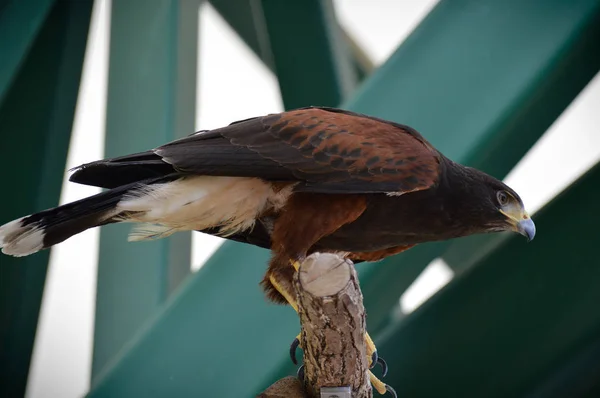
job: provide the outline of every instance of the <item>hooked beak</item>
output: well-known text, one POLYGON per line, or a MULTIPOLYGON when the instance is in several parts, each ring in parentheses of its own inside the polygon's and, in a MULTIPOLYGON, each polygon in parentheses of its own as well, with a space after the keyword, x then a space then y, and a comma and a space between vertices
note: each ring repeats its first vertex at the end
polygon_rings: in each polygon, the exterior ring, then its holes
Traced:
POLYGON ((536 233, 536 229, 535 224, 528 214, 528 213, 523 210, 515 211, 506 211, 500 210, 510 221, 512 225, 513 230, 524 236, 528 239, 528 242, 534 239, 536 233))
POLYGON ((536 233, 536 229, 535 224, 532 220, 531 218, 527 218, 521 220, 516 223, 517 232, 524 236, 528 239, 528 242, 534 239, 536 233))

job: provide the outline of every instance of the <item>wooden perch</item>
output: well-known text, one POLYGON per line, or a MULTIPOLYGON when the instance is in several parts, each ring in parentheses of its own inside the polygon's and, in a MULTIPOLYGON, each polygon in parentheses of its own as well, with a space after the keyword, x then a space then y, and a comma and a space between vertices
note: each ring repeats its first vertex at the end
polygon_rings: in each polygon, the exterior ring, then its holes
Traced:
POLYGON ((256 398, 304 398, 307 396, 302 383, 297 377, 289 376, 279 380, 273 384, 263 392, 256 398))
MULTIPOLYGON (((304 351, 304 391, 307 397, 318 398, 322 387, 351 387, 353 398, 372 398, 372 390, 369 378, 365 339, 366 323, 365 310, 356 272, 352 262, 333 254, 315 253, 307 258, 300 266, 294 280, 294 285, 298 303, 301 326, 301 345, 304 351)), ((299 397, 297 389, 301 383, 285 378, 275 383, 259 396, 263 398, 290 397, 299 397), (287 393, 281 393, 287 388, 287 393)))

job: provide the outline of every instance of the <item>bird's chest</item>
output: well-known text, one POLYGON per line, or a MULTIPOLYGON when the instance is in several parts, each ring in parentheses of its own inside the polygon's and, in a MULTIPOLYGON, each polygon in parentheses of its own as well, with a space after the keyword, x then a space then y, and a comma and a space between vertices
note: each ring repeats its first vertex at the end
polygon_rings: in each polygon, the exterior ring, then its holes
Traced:
POLYGON ((423 195, 413 195, 411 199, 408 194, 405 198, 391 197, 383 195, 373 195, 365 212, 354 222, 344 225, 332 234, 320 240, 317 245, 328 249, 344 251, 372 251, 410 244, 415 244, 446 239, 458 233, 449 211, 445 208, 444 203, 423 195))

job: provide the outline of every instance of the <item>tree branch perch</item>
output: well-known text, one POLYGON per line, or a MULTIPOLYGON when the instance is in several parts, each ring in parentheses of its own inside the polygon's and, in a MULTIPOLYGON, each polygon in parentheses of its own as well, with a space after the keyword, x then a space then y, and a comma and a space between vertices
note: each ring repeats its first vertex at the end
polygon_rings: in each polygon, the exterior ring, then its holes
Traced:
MULTIPOLYGON (((315 253, 302 262, 294 279, 294 287, 298 303, 301 326, 301 345, 304 351, 304 395, 313 398, 320 397, 321 388, 350 386, 353 398, 372 398, 372 390, 369 377, 365 343, 366 319, 362 295, 353 263, 333 254, 315 253)), ((282 396, 299 397, 297 388, 301 383, 292 383, 288 377, 275 383, 259 396, 263 398, 274 398, 282 396), (275 387, 288 388, 287 395, 274 395, 281 392, 281 389, 274 391, 275 387), (286 379, 290 384, 285 384, 286 379)))

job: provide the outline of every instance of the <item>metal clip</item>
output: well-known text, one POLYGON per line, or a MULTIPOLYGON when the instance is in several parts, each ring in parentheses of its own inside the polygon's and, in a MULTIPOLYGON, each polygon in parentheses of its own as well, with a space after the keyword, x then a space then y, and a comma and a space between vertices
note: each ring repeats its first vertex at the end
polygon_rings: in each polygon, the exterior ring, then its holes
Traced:
POLYGON ((350 386, 343 387, 322 387, 320 390, 320 398, 351 398, 352 391, 350 386))

